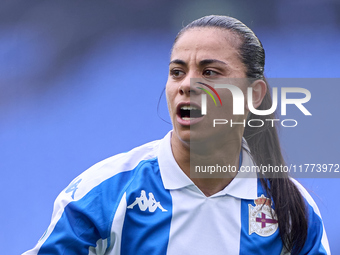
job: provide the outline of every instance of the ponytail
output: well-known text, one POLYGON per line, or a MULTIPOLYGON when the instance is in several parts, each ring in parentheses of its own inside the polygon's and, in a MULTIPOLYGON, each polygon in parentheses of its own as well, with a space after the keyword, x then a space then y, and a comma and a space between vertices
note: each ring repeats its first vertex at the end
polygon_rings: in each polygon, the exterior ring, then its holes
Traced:
MULTIPOLYGON (((302 249, 307 237, 307 231, 308 225, 306 208, 304 200, 296 185, 289 179, 288 173, 280 172, 270 176, 262 175, 260 180, 266 194, 274 203, 276 215, 277 215, 280 235, 286 249, 296 255, 302 249)), ((244 136, 247 141, 254 160, 257 165, 285 166, 281 151, 277 131, 277 127, 272 127, 272 123, 264 120, 267 119, 275 119, 276 117, 274 113, 268 116, 259 116, 249 112, 248 119, 261 119, 265 124, 260 128, 247 126, 244 132, 244 136)), ((267 85, 267 92, 261 104, 258 109, 261 110, 269 109, 272 105, 272 99, 267 81, 264 79, 267 85)))

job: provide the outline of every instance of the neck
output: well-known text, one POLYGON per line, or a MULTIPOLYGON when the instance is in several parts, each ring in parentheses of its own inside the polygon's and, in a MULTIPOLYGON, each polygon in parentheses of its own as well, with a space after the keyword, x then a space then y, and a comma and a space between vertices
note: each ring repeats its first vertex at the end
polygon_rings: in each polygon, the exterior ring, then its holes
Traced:
POLYGON ((202 142, 195 144, 182 141, 173 133, 171 140, 171 146, 174 157, 179 166, 183 171, 193 182, 206 196, 210 196, 224 189, 233 179, 236 176, 237 172, 221 177, 219 176, 215 178, 211 175, 212 178, 193 178, 190 174, 190 167, 201 166, 234 166, 237 170, 239 167, 239 158, 241 147, 241 137, 237 139, 226 140, 212 143, 211 142, 202 142))

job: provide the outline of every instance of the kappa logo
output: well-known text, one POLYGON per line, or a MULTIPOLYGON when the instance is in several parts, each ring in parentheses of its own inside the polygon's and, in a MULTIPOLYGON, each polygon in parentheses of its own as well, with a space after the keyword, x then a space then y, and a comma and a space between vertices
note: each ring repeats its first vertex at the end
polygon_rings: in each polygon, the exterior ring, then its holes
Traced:
POLYGON ((141 190, 141 196, 136 198, 134 202, 130 205, 126 207, 129 209, 133 209, 134 206, 138 204, 140 210, 142 211, 146 211, 146 209, 149 209, 149 212, 156 212, 154 211, 158 208, 162 210, 162 212, 166 212, 167 210, 162 207, 159 201, 158 203, 154 197, 154 196, 150 191, 149 196, 149 200, 146 196, 146 194, 145 190, 141 190))
POLYGON ((278 227, 278 221, 275 212, 271 207, 271 200, 261 195, 262 196, 254 200, 256 206, 249 205, 249 235, 255 233, 263 237, 267 237, 275 233, 278 227))

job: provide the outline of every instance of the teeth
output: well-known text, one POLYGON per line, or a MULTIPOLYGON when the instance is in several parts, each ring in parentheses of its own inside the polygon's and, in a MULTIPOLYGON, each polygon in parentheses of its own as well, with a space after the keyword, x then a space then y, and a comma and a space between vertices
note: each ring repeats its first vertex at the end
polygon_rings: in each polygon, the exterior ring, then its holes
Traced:
POLYGON ((188 105, 190 106, 186 105, 184 106, 182 106, 181 109, 184 110, 200 110, 198 108, 194 106, 192 106, 188 105))
POLYGON ((186 117, 182 117, 183 120, 192 120, 196 118, 186 117))

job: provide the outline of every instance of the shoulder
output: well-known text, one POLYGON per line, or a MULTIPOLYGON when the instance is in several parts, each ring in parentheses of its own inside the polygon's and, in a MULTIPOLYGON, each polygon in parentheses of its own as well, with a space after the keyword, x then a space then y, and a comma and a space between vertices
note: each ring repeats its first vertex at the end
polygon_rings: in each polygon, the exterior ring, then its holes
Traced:
MULTIPOLYGON (((116 219, 123 216, 120 205, 126 204, 125 197, 126 190, 135 178, 140 182, 134 173, 147 169, 151 165, 157 167, 157 157, 159 141, 154 141, 133 149, 128 152, 119 154, 104 160, 94 165, 74 179, 59 195, 55 201, 54 206, 51 223, 44 237, 39 241, 37 245, 32 251, 40 251, 45 254, 48 249, 48 254, 64 254, 65 249, 76 250, 83 254, 88 254, 89 245, 94 248, 98 245, 97 240, 108 240, 113 222, 120 224, 116 219), (60 246, 54 245, 57 239, 60 246)), ((108 246, 106 242, 104 246, 108 246)))
POLYGON ((308 232, 307 239, 305 244, 304 249, 310 249, 309 251, 314 254, 330 254, 330 250, 328 241, 326 233, 322 219, 321 214, 317 205, 309 193, 296 179, 290 178, 291 180, 296 186, 299 190, 301 194, 304 198, 306 202, 307 211, 308 215, 308 232))
POLYGON ((303 186, 302 184, 295 179, 294 178, 290 178, 290 179, 295 185, 297 187, 301 194, 304 198, 315 214, 316 213, 321 219, 321 215, 316 203, 315 202, 309 193, 303 186))
POLYGON ((107 183, 115 183, 121 187, 128 183, 126 178, 132 178, 134 170, 140 165, 147 161, 157 160, 158 148, 160 140, 156 140, 137 147, 127 152, 118 154, 99 162, 88 169, 75 178, 61 194, 64 196, 71 196, 73 200, 79 200, 95 188, 100 189, 107 187, 107 183))

